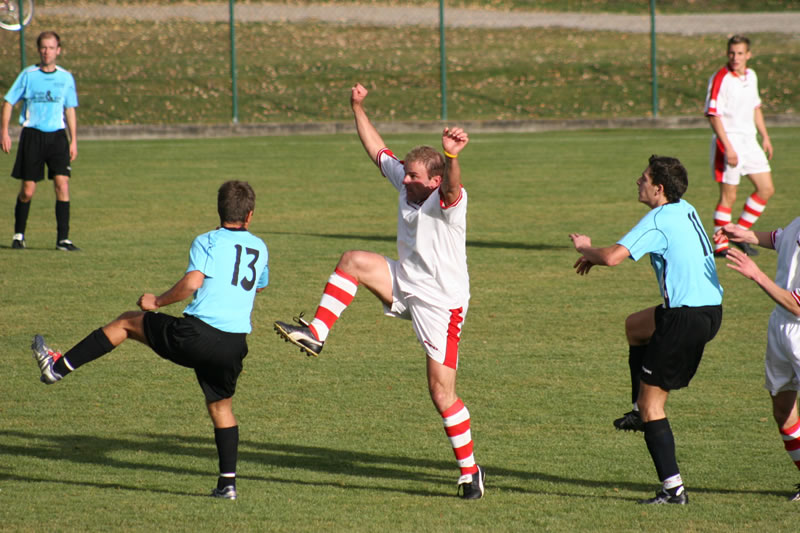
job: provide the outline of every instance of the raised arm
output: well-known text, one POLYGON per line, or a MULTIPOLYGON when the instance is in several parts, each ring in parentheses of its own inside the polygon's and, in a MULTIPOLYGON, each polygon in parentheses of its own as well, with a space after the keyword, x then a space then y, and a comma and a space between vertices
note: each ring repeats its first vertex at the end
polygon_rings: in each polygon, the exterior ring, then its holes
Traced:
POLYGON ((462 149, 466 146, 469 141, 467 133, 461 128, 445 128, 442 137, 442 144, 445 156, 445 169, 440 190, 444 199, 445 205, 451 205, 457 201, 460 196, 462 187, 460 165, 457 158, 462 149))
POLYGON ((568 236, 572 239, 575 249, 583 255, 573 265, 579 275, 586 275, 593 265, 611 266, 616 266, 631 254, 629 250, 623 246, 618 244, 602 248, 592 247, 591 240, 588 236, 581 234, 571 234, 568 236))
POLYGON ((367 89, 358 82, 351 90, 351 98, 350 100, 355 120, 357 131, 362 144, 371 160, 378 165, 377 157, 380 150, 387 147, 376 129, 370 121, 363 107, 363 102, 368 93, 367 89))

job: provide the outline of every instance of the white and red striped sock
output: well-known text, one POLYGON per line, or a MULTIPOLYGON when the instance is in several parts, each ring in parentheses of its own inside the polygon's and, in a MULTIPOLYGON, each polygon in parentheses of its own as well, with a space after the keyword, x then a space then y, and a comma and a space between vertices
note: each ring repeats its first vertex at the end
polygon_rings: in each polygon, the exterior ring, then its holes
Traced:
POLYGON ((337 268, 330 277, 326 285, 319 305, 316 311, 314 318, 310 324, 310 328, 319 341, 325 341, 333 325, 353 299, 359 285, 355 278, 337 268))
POLYGON ((748 197, 745 203, 744 208, 737 222, 737 225, 745 229, 749 230, 762 214, 766 206, 767 202, 759 197, 755 192, 748 197))
POLYGON ((780 432, 784 442, 785 449, 799 470, 800 468, 800 420, 796 424, 789 428, 781 428, 780 432))
POLYGON ((442 413, 444 428, 455 454, 459 466, 461 471, 461 475, 474 474, 478 471, 473 454, 473 442, 471 436, 469 412, 459 397, 454 404, 442 413))
MULTIPOLYGON (((714 234, 721 228, 732 221, 732 211, 731 209, 720 204, 717 204, 714 214, 714 234)), ((715 242, 714 244, 715 252, 726 250, 729 248, 729 242, 726 237, 722 242, 715 242)))

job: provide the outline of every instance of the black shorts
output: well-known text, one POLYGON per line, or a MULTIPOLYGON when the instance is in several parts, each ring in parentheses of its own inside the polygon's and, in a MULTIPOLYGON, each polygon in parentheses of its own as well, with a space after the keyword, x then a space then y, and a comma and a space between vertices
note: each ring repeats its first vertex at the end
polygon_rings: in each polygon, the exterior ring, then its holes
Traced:
POLYGON ((43 132, 34 128, 23 128, 20 137, 15 164, 11 176, 18 179, 38 182, 44 180, 44 167, 46 163, 48 170, 48 179, 52 180, 57 175, 63 175, 69 177, 71 169, 68 138, 64 129, 53 132, 43 132))
POLYGON ((643 361, 641 379, 645 384, 657 386, 667 391, 686 387, 695 374, 701 361, 705 345, 712 340, 720 328, 722 317, 722 305, 717 306, 665 308, 658 306, 655 311, 655 331, 649 342, 643 361))
POLYGON ((150 347, 160 356, 175 363, 195 370, 195 374, 208 402, 213 402, 232 397, 235 392, 237 379, 242 370, 242 362, 248 351, 245 334, 224 332, 213 327, 193 316, 176 317, 160 313, 146 312, 143 319, 144 332, 150 347))

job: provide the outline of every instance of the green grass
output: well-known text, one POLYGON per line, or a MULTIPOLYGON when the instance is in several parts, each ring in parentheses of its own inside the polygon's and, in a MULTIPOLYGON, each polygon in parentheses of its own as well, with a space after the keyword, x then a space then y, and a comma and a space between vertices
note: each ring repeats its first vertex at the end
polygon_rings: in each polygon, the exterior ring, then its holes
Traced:
MULTIPOLYGON (((383 317, 376 299, 363 289, 336 325, 320 359, 306 358, 273 335, 271 323, 316 308, 323 285, 342 251, 356 247, 395 256, 395 193, 377 174, 354 135, 125 142, 82 142, 74 168, 72 237, 84 251, 72 255, 54 251, 53 188, 44 183, 34 198, 24 253, 0 246, 0 352, 4 368, 0 413, 0 531, 220 531, 642 531, 668 524, 675 531, 796 531, 795 511, 784 499, 798 477, 773 424, 762 376, 766 321, 773 304, 759 289, 718 262, 725 293, 725 319, 690 388, 673 393, 667 408, 676 436, 678 459, 693 501, 687 509, 642 509, 633 502, 656 489, 657 479, 641 435, 615 433, 609 422, 628 408, 627 350, 622 327, 625 315, 658 302, 657 288, 647 260, 575 276, 568 232, 586 232, 599 246, 613 243, 646 212, 636 201, 635 181, 651 153, 680 156, 690 172, 688 198, 698 209, 709 230, 717 193, 707 168, 708 130, 624 130, 475 136, 460 159, 470 197, 468 245, 472 298, 462 343, 458 390, 472 413, 477 460, 488 470, 486 499, 468 504, 455 499, 457 468, 425 386, 423 356, 408 323, 383 317), (259 196, 252 228, 270 247, 271 285, 257 298, 250 348, 233 406, 241 426, 238 502, 208 501, 217 466, 210 424, 192 372, 160 360, 142 345, 130 342, 51 387, 40 384, 28 348, 33 333, 41 332, 55 348, 64 350, 135 303, 142 291, 163 291, 183 274, 192 237, 215 226, 215 191, 223 179, 248 178, 259 196)), ((773 128, 775 195, 758 225, 762 230, 785 225, 797 215, 797 128, 773 128)), ((419 143, 437 143, 436 135, 393 135, 386 142, 400 154, 419 143)), ((7 199, 9 240, 15 180, 0 180, 0 197, 7 199)), ((756 258, 767 273, 774 273, 775 255, 767 252, 756 258)))
MULTIPOLYGON (((358 80, 373 90, 369 103, 374 120, 436 120, 441 116, 439 35, 430 27, 368 27, 331 24, 243 23, 237 25, 238 111, 240 123, 292 123, 350 121, 349 89, 358 80)), ((494 120, 641 117, 652 115, 649 35, 610 32, 586 32, 564 29, 520 29, 500 30, 462 29, 447 31, 447 118, 454 120, 494 120)), ((27 62, 37 61, 34 37, 40 30, 58 27, 64 41, 60 63, 75 75, 79 93, 79 125, 230 123, 232 110, 228 25, 172 21, 155 24, 125 20, 77 20, 37 17, 28 32, 27 62)), ((689 37, 662 34, 658 39, 659 116, 701 116, 709 76, 725 63, 725 33, 721 34, 689 37)), ((752 67, 758 72, 765 114, 796 113, 800 108, 795 72, 800 71, 800 41, 781 34, 754 34, 752 67)), ((0 31, 0 48, 11 51, 8 61, 0 62, 0 93, 5 93, 19 72, 17 33, 0 31)))

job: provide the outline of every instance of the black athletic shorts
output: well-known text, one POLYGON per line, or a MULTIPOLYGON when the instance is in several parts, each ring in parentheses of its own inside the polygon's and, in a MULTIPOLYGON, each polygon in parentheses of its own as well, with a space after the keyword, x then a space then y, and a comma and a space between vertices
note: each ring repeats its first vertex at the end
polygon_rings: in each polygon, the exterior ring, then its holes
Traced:
POLYGON ((46 163, 48 170, 48 179, 52 180, 57 175, 70 176, 71 168, 70 164, 69 143, 65 129, 52 132, 43 132, 37 129, 27 127, 22 129, 19 142, 16 161, 11 174, 14 178, 38 182, 44 180, 44 167, 46 163))
POLYGON ((248 352, 246 334, 223 332, 192 316, 177 317, 148 311, 144 316, 143 323, 144 333, 151 348, 160 356, 179 365, 194 369, 199 383, 209 403, 232 397, 235 391, 237 379, 242 370, 242 361, 248 352))
POLYGON ((705 345, 712 340, 720 328, 722 317, 722 305, 716 306, 666 308, 660 306, 655 309, 655 331, 649 342, 643 359, 641 379, 645 384, 657 386, 667 391, 686 387, 695 374, 701 361, 705 345))

